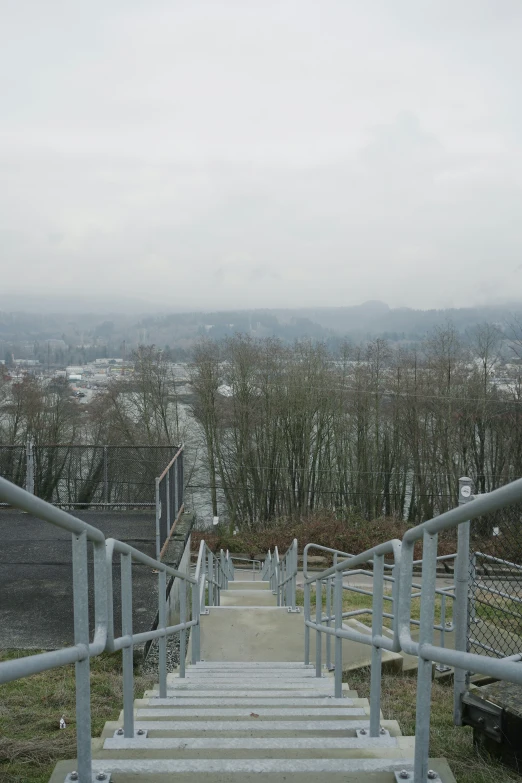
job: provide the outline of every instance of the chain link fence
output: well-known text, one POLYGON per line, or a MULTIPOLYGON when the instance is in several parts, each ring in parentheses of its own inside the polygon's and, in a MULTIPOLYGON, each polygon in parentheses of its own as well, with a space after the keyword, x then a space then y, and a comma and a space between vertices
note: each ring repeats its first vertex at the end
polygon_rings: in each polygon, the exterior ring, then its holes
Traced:
POLYGON ((25 487, 27 467, 27 447, 20 445, 0 445, 0 476, 19 486, 25 487))
POLYGON ((109 506, 156 506, 155 478, 160 475, 178 449, 178 446, 38 445, 31 448, 10 445, 0 447, 0 475, 12 482, 27 489, 46 501, 59 506, 86 507, 109 506))
POLYGON ((500 658, 515 655, 522 652, 522 502, 504 508, 485 517, 474 520, 471 525, 467 648, 472 653, 493 655, 500 658))

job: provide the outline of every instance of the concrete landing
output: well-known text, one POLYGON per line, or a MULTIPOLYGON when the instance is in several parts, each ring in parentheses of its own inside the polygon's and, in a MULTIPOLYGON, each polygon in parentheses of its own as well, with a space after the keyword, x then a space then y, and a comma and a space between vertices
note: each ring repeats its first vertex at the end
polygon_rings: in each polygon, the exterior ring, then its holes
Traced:
POLYGON ((239 591, 252 590, 257 591, 261 590, 269 592, 271 594, 269 583, 265 581, 241 581, 235 580, 229 582, 228 587, 228 591, 239 591))
POLYGON ((274 597, 271 592, 264 590, 255 590, 251 589, 243 590, 236 589, 234 590, 222 591, 220 599, 221 607, 232 606, 250 606, 267 607, 274 606, 274 597))

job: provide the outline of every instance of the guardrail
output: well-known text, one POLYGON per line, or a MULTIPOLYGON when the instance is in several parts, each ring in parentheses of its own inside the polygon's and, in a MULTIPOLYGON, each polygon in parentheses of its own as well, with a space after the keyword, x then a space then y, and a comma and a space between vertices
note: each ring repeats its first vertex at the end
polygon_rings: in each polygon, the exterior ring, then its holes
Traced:
MULTIPOLYGON (((166 638, 180 632, 180 677, 185 677, 185 655, 187 631, 192 627, 194 634, 192 653, 193 662, 199 661, 199 634, 202 592, 204 605, 206 579, 209 585, 209 594, 215 596, 214 588, 223 586, 225 569, 231 567, 223 551, 216 566, 208 557, 208 572, 198 560, 197 578, 170 567, 115 539, 106 539, 100 530, 0 478, 0 500, 71 533, 72 545, 74 627, 74 646, 0 663, 0 684, 72 663, 76 663, 76 705, 78 780, 82 783, 92 783, 90 683, 90 659, 106 651, 123 650, 123 687, 124 737, 134 737, 133 700, 133 649, 135 645, 154 639, 159 639, 159 656, 158 673, 160 698, 167 694, 166 638), (147 632, 134 633, 132 611, 132 562, 148 566, 158 573, 158 628, 147 632), (180 582, 180 623, 167 627, 166 604, 166 575, 178 578, 180 582), (121 635, 116 638, 114 630, 114 602, 113 583, 114 557, 120 555, 121 579, 121 635), (94 629, 92 642, 89 635, 88 560, 88 543, 93 545, 94 575, 94 629), (191 586, 191 619, 187 611, 187 585, 191 586)), ((205 543, 201 542, 200 552, 206 553, 205 543)))
MULTIPOLYGON (((447 613, 447 598, 454 600, 454 585, 443 588, 437 588, 436 593, 440 597, 441 609, 440 622, 433 625, 433 629, 440 633, 440 646, 445 647, 446 634, 454 632, 454 621, 446 621, 447 613)), ((312 549, 332 554, 333 566, 338 563, 339 558, 353 558, 353 554, 320 545, 310 543, 305 546, 303 554, 303 571, 305 579, 311 579, 315 581, 308 569, 308 552, 312 549)), ((351 569, 343 572, 343 591, 351 592, 373 598, 373 588, 367 589, 344 582, 348 578, 363 576, 372 579, 374 575, 373 570, 363 569, 351 569)), ((390 610, 381 612, 383 617, 393 621, 394 617, 394 588, 395 578, 392 574, 394 566, 385 562, 383 579, 385 586, 390 585, 391 595, 383 591, 383 600, 391 604, 390 610), (386 571, 390 572, 388 576, 386 571)), ((334 575, 322 581, 325 592, 325 612, 322 619, 329 627, 333 621, 332 609, 334 602, 334 575)), ((342 613, 343 619, 372 615, 373 611, 371 605, 342 613)), ((331 652, 331 635, 326 636, 326 668, 333 671, 331 652)), ((458 557, 456 553, 449 555, 439 556, 436 561, 443 564, 458 557)), ((420 597, 421 584, 412 583, 412 589, 411 598, 420 597)), ((305 629, 305 650, 309 649, 309 639, 310 629, 308 625, 305 629)), ((411 625, 420 626, 420 621, 412 618, 411 625)), ((439 671, 444 671, 450 667, 438 666, 439 671)), ((414 562, 413 566, 422 564, 422 560, 414 562)))
POLYGON ((184 470, 183 466, 184 444, 182 444, 160 476, 155 479, 156 538, 156 558, 160 558, 163 548, 167 543, 184 508, 184 470), (164 530, 164 544, 160 541, 164 530))
POLYGON ((260 559, 245 558, 230 554, 229 556, 230 560, 235 561, 241 563, 250 563, 252 566, 252 568, 247 568, 240 565, 236 567, 236 570, 240 570, 251 571, 253 580, 254 582, 256 579, 256 574, 259 573, 262 580, 262 569, 263 561, 259 560, 260 559))
MULTIPOLYGON (((225 553, 222 549, 217 557, 206 544, 203 539, 200 543, 194 577, 194 581, 197 585, 196 599, 198 615, 209 613, 209 607, 220 606, 221 589, 227 589, 229 581, 234 580, 234 567, 228 549, 225 553)), ((191 648, 193 665, 200 659, 200 626, 198 622, 192 635, 191 648)))
POLYGON ((292 543, 283 557, 279 556, 278 546, 276 546, 273 553, 269 550, 265 559, 262 570, 262 579, 270 582, 270 588, 277 598, 277 607, 284 606, 288 607, 290 612, 300 612, 296 605, 296 595, 298 560, 298 548, 297 539, 293 539, 292 543))
MULTIPOLYGON (((325 633, 335 638, 335 696, 342 697, 342 638, 372 646, 372 659, 370 705, 370 734, 375 737, 380 734, 380 685, 382 649, 405 653, 418 657, 415 751, 413 777, 414 783, 425 783, 428 778, 428 767, 432 670, 433 662, 455 668, 455 722, 461 720, 461 700, 466 688, 466 673, 470 671, 522 684, 522 668, 519 654, 500 659, 466 652, 466 639, 469 593, 469 524, 472 520, 522 500, 522 479, 476 498, 471 494, 469 478, 459 480, 460 506, 407 531, 402 541, 394 540, 379 545, 356 556, 351 556, 314 576, 308 575, 305 552, 305 627, 316 631, 316 674, 321 677, 321 635, 325 633), (437 562, 454 556, 437 557, 437 533, 458 527, 459 545, 455 570, 454 614, 455 650, 433 644, 435 600, 437 594, 436 577, 437 562), (368 635, 343 627, 342 594, 344 573, 371 561, 373 565, 372 628, 368 635), (382 633, 384 590, 385 570, 392 568, 392 598, 394 607, 391 638, 384 637, 382 633), (334 581, 333 611, 327 624, 322 609, 322 584, 332 577, 334 581), (412 639, 411 601, 420 595, 419 641, 412 639), (414 589, 413 570, 418 563, 422 563, 422 580, 418 591, 414 589), (314 582, 316 591, 316 615, 314 622, 310 615, 310 591, 314 582), (422 561, 413 561, 414 543, 423 540, 422 561), (392 565, 384 562, 384 557, 392 555, 394 560, 392 565)), ((309 662, 309 631, 305 631, 305 663, 309 662)))

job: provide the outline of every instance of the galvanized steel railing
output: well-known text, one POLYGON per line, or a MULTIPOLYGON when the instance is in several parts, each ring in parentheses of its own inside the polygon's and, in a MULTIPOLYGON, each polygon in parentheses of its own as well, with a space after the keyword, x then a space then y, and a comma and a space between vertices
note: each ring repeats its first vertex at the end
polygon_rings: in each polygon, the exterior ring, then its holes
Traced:
POLYGON ((256 579, 256 574, 260 573, 260 578, 263 579, 262 573, 263 561, 253 558, 245 558, 238 556, 229 554, 230 561, 235 561, 240 563, 251 564, 251 568, 241 565, 236 566, 236 570, 241 571, 247 571, 252 573, 252 577, 254 582, 256 579))
POLYGON ((305 664, 310 663, 310 629, 316 630, 316 641, 315 656, 317 677, 322 676, 322 635, 334 636, 335 684, 335 698, 342 698, 342 640, 346 639, 372 646, 371 661, 370 706, 370 737, 382 736, 380 721, 382 649, 398 652, 400 648, 397 621, 397 612, 393 612, 391 637, 383 635, 383 620, 385 568, 391 569, 392 597, 392 606, 396 605, 398 585, 397 575, 400 564, 401 541, 392 540, 356 556, 351 555, 318 574, 310 577, 307 567, 307 554, 311 547, 330 552, 338 558, 339 552, 311 544, 305 547, 303 561, 304 574, 305 664), (353 612, 343 613, 343 573, 369 562, 373 563, 372 631, 369 635, 343 625, 344 616, 353 616, 353 612), (315 585, 316 608, 314 621, 311 617, 311 585, 315 585), (326 593, 326 617, 323 611, 322 589, 324 581, 328 585, 326 593), (393 564, 384 563, 386 555, 393 557, 393 564), (330 584, 333 579, 333 603, 330 584))
POLYGON ((379 723, 380 707, 381 649, 405 653, 418 657, 415 756, 412 783, 425 783, 429 779, 437 779, 437 774, 428 770, 432 667, 435 662, 455 669, 455 723, 460 724, 462 699, 467 687, 467 672, 480 673, 504 680, 522 684, 521 655, 515 655, 501 659, 466 652, 466 640, 469 595, 470 521, 522 500, 522 479, 489 493, 475 497, 471 494, 470 479, 464 478, 459 480, 459 506, 406 532, 402 541, 392 540, 356 556, 351 556, 316 575, 308 575, 306 564, 307 547, 304 558, 305 582, 305 663, 309 662, 309 630, 316 630, 316 674, 321 677, 322 633, 335 637, 335 695, 342 696, 342 639, 348 639, 372 646, 370 706, 370 734, 375 737, 382 733, 379 723), (457 527, 459 541, 455 573, 454 609, 455 650, 432 644, 435 625, 435 600, 437 593, 449 594, 447 590, 438 590, 436 584, 436 563, 453 556, 437 557, 437 533, 457 527), (355 630, 344 627, 342 606, 343 574, 373 560, 372 628, 370 634, 360 634, 355 630), (392 638, 385 637, 382 632, 384 589, 386 568, 392 568, 392 638), (421 599, 418 642, 412 638, 411 600, 420 594, 413 587, 413 568, 422 562, 421 599), (334 578, 333 610, 326 622, 322 607, 322 583, 334 578), (311 620, 310 593, 313 583, 316 591, 316 621, 311 620), (414 546, 418 540, 423 540, 423 556, 421 562, 413 559, 414 546), (384 564, 384 556, 393 556, 393 564, 384 564))
POLYGON ((205 585, 208 583, 209 605, 219 603, 220 590, 233 576, 233 567, 227 553, 222 552, 217 559, 202 541, 195 577, 166 565, 119 541, 105 538, 101 531, 66 512, 51 505, 0 477, 0 500, 71 533, 72 545, 74 623, 74 646, 0 663, 0 684, 72 663, 76 663, 76 709, 78 770, 75 779, 82 783, 92 783, 90 684, 90 658, 107 651, 123 650, 123 687, 124 737, 134 737, 133 698, 133 649, 135 645, 154 639, 159 639, 159 697, 165 697, 167 693, 166 638, 180 632, 180 677, 184 677, 187 631, 192 627, 192 662, 198 662, 200 653, 200 615, 205 609, 205 585), (149 566, 158 573, 158 628, 138 634, 133 632, 132 597, 132 562, 149 566), (167 575, 178 578, 180 586, 180 623, 167 627, 166 584, 167 575), (121 574, 121 635, 116 638, 114 630, 113 560, 115 554, 120 554, 121 574), (88 542, 93 544, 94 568, 94 607, 95 625, 92 642, 89 635, 88 564, 88 542), (191 588, 191 619, 188 618, 187 585, 191 588))
POLYGON ((298 612, 299 610, 296 605, 296 595, 298 560, 298 548, 297 539, 293 539, 292 543, 283 557, 279 556, 278 546, 276 546, 273 553, 269 551, 263 565, 262 572, 262 579, 270 582, 270 588, 277 598, 277 606, 285 606, 289 608, 289 611, 298 612))
POLYGON ((183 465, 184 445, 182 444, 160 476, 155 479, 156 540, 156 558, 161 558, 162 547, 166 545, 178 520, 184 509, 184 469, 183 465), (162 538, 165 543, 162 545, 162 538))
MULTIPOLYGON (((433 629, 439 632, 440 646, 445 647, 447 634, 454 631, 453 620, 447 621, 447 599, 454 599, 454 585, 437 589, 436 593, 440 598, 441 610, 440 622, 433 625, 433 629)), ((316 578, 308 571, 308 557, 310 549, 321 551, 332 555, 333 565, 337 565, 340 558, 351 558, 355 555, 338 550, 312 543, 305 545, 303 556, 303 570, 305 579, 311 579, 314 583, 316 578)), ((342 590, 373 598, 373 588, 368 589, 345 582, 346 579, 361 576, 367 577, 373 580, 374 572, 368 569, 350 569, 343 572, 342 590)), ((382 617, 394 621, 394 588, 395 578, 393 574, 394 566, 385 562, 383 578, 385 585, 390 587, 391 593, 383 592, 383 601, 390 602, 389 611, 383 611, 382 617)), ((325 610, 321 619, 329 628, 334 620, 333 614, 335 574, 323 580, 323 584, 325 595, 325 610)), ((370 602, 369 606, 347 611, 342 614, 343 620, 371 615, 373 611, 370 602)), ((334 669, 331 653, 331 635, 326 635, 326 667, 329 671, 334 669)), ((412 583, 412 589, 411 598, 420 597, 421 584, 412 583)), ((457 554, 438 556, 437 562, 445 562, 456 559, 457 554)), ((305 629, 305 645, 309 645, 310 626, 305 629)), ((411 624, 419 627, 421 621, 411 618, 411 624)), ((421 560, 414 562, 414 566, 423 564, 421 560)), ((449 667, 439 666, 439 670, 444 671, 449 667)))
POLYGON ((12 660, 0 662, 0 684, 22 678, 40 672, 72 663, 76 665, 76 708, 78 769, 81 783, 91 783, 91 723, 90 700, 90 658, 101 654, 106 648, 108 636, 108 600, 105 537, 100 530, 47 503, 0 477, 0 500, 71 533, 72 545, 74 626, 74 646, 12 660), (92 643, 90 639, 88 603, 88 542, 93 544, 94 578, 95 628, 92 643))

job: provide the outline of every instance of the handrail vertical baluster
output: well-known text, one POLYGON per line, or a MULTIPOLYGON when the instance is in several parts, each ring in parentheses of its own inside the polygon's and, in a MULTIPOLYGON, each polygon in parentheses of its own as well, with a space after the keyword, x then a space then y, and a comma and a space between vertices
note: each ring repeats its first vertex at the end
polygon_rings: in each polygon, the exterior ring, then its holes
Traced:
POLYGON ((123 648, 122 654, 123 676, 123 702, 124 724, 124 737, 129 738, 134 738, 134 711, 133 707, 134 695, 133 654, 134 648, 132 642, 133 627, 132 608, 132 555, 121 553, 120 557, 121 569, 121 592, 122 636, 130 636, 131 644, 123 648))
POLYGON ((74 631, 75 645, 80 645, 85 648, 84 657, 75 663, 76 691, 77 754, 79 779, 80 783, 92 783, 91 719, 90 692, 89 624, 88 594, 87 535, 86 530, 78 534, 72 534, 73 597, 74 611, 74 631))

